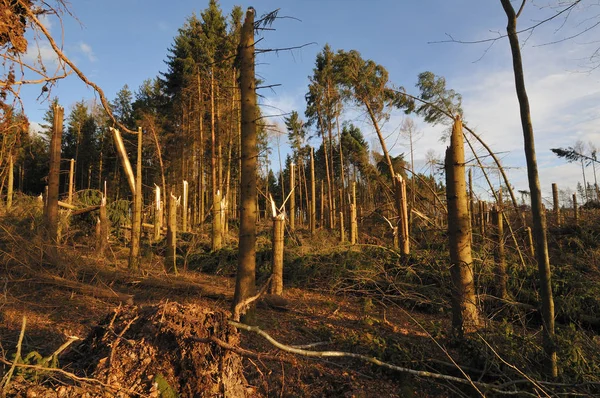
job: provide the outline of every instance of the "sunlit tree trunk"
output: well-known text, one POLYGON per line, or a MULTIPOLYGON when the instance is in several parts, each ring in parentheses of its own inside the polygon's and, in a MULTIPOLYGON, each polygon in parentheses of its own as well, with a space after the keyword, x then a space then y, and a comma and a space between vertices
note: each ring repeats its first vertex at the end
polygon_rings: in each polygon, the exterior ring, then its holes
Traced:
POLYGON ((141 217, 143 201, 142 188, 142 129, 138 128, 138 139, 137 158, 135 184, 135 190, 133 194, 134 198, 132 220, 131 244, 129 258, 129 269, 140 269, 140 244, 142 224, 141 217))
POLYGON ((548 358, 548 373, 554 377, 558 375, 557 358, 555 339, 554 303, 551 285, 551 274, 547 242, 546 219, 542 204, 542 198, 538 172, 533 129, 531 121, 530 107, 525 85, 521 53, 517 30, 517 16, 510 0, 500 0, 508 19, 507 32, 512 54, 516 91, 520 107, 520 114, 524 139, 524 144, 530 192, 533 224, 533 239, 535 243, 535 253, 538 266, 543 325, 544 349, 548 358))
MULTIPOLYGON (((242 125, 241 136, 241 168, 239 248, 238 265, 233 303, 233 309, 239 303, 255 294, 256 231, 257 191, 257 159, 258 155, 256 118, 258 114, 257 105, 255 80, 254 27, 254 9, 249 8, 246 13, 246 17, 242 29, 239 50, 240 70, 241 106, 242 125)), ((246 323, 254 323, 254 311, 251 307, 246 313, 243 319, 246 323)))
POLYGON ((48 189, 46 209, 46 219, 47 237, 50 243, 58 243, 58 206, 59 186, 60 168, 61 146, 63 126, 63 122, 64 108, 56 105, 54 111, 54 116, 52 134, 50 145, 50 164, 48 180, 48 189))
POLYGON ((473 332, 479 325, 479 315, 477 310, 473 272, 473 263, 471 251, 471 229, 469 217, 465 173, 464 145, 461 120, 457 117, 453 126, 450 145, 446 151, 445 167, 446 171, 446 189, 448 213, 448 228, 450 259, 450 266, 452 297, 453 329, 455 334, 461 338, 465 332, 473 332))
POLYGON ((314 148, 311 147, 311 154, 310 152, 311 163, 310 167, 311 169, 311 190, 310 215, 310 229, 311 235, 314 235, 316 230, 316 186, 315 175, 314 152, 314 148))

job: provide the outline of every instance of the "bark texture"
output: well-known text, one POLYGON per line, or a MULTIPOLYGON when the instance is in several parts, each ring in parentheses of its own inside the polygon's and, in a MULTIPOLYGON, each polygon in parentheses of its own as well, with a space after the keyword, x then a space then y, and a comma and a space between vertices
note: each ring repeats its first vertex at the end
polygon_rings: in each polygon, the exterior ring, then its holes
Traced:
POLYGON ((536 155, 533 129, 529 102, 525 84, 523 67, 520 47, 517 30, 517 16, 510 0, 500 0, 508 20, 507 30, 512 56, 516 90, 520 108, 520 114, 524 140, 524 150, 526 159, 532 211, 533 229, 533 240, 535 244, 535 254, 538 266, 543 324, 544 349, 548 360, 548 372, 552 377, 556 377, 558 373, 555 339, 554 303, 551 285, 551 274, 547 241, 546 219, 542 203, 542 199, 536 155))
POLYGON ((46 219, 47 237, 50 243, 58 243, 58 207, 59 186, 60 164, 64 108, 56 106, 54 110, 54 114, 52 134, 50 146, 50 164, 48 180, 48 187, 46 209, 46 219))
POLYGON ((446 161, 445 159, 448 214, 448 227, 450 258, 450 269, 452 285, 452 294, 453 330, 459 337, 476 329, 479 325, 479 316, 476 302, 471 249, 471 229, 469 217, 465 172, 464 144, 461 119, 457 117, 454 123, 451 138, 451 145, 446 151, 446 161))
MULTIPOLYGON (((245 19, 242 29, 239 50, 240 70, 241 106, 242 127, 241 132, 241 169, 239 249, 238 265, 233 303, 233 309, 239 303, 255 294, 256 231, 257 207, 257 136, 256 119, 258 114, 257 109, 255 70, 254 35, 254 8, 249 8, 246 13, 245 19)), ((246 323, 254 323, 254 310, 251 306, 242 319, 246 323)))

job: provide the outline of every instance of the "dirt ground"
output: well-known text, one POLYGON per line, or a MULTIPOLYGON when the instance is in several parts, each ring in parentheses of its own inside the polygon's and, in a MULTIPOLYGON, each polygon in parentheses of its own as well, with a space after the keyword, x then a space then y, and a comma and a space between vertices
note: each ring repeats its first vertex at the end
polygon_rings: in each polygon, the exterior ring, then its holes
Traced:
MULTIPOLYGON (((22 346, 22 356, 36 352, 42 357, 49 356, 72 336, 79 338, 57 358, 61 368, 79 375, 105 381, 123 396, 156 395, 156 374, 163 375, 168 385, 184 396, 272 396, 291 397, 314 396, 369 397, 424 396, 445 396, 448 388, 352 360, 340 359, 308 359, 280 351, 256 334, 229 330, 217 335, 228 342, 259 354, 253 358, 222 350, 208 350, 202 361, 195 358, 188 372, 200 373, 210 362, 207 356, 229 362, 232 393, 224 391, 222 381, 211 391, 197 374, 192 381, 182 365, 174 365, 177 358, 184 360, 186 353, 201 351, 208 343, 186 341, 186 336, 198 336, 196 323, 208 314, 216 317, 208 327, 214 335, 215 325, 223 325, 229 311, 235 282, 233 278, 188 271, 175 276, 164 273, 158 258, 141 273, 129 273, 123 260, 107 264, 92 256, 80 255, 76 264, 60 266, 60 270, 47 268, 38 270, 12 268, 3 270, 4 288, 0 316, 0 341, 5 358, 15 351, 24 316, 28 319, 22 346), (156 326, 156 317, 167 309, 178 328, 176 337, 156 326), (134 365, 151 361, 155 367, 142 372, 134 365), (140 317, 155 329, 141 333, 140 317), (204 385, 205 394, 191 393, 199 385, 204 385), (173 350, 178 353, 172 358, 164 358, 173 350), (107 357, 114 359, 107 365, 107 357)), ((261 300, 256 311, 258 326, 279 341, 292 346, 310 345, 311 349, 348 351, 368 355, 383 353, 386 345, 397 345, 407 358, 382 358, 408 368, 416 358, 445 355, 440 351, 429 354, 431 338, 420 325, 442 322, 432 315, 410 314, 398 306, 385 307, 351 295, 333 295, 326 292, 292 288, 285 291, 283 303, 261 300)), ((84 391, 90 396, 107 396, 107 389, 93 383, 75 382, 67 377, 33 377, 24 371, 14 377, 10 396, 80 396, 84 391)), ((216 372, 212 379, 221 380, 225 373, 216 372)))

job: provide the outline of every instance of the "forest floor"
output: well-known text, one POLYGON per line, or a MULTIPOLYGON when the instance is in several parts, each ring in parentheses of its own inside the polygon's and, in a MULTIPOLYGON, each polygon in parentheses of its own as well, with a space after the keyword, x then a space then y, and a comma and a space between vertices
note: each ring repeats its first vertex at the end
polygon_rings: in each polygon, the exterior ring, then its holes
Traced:
MULTIPOLYGON (((488 322, 477 334, 460 344, 449 333, 451 319, 447 297, 442 292, 445 277, 436 280, 432 270, 443 269, 445 261, 422 255, 403 261, 376 243, 355 247, 340 245, 323 230, 315 238, 301 232, 290 250, 286 250, 287 286, 282 299, 262 298, 256 308, 256 325, 280 342, 293 346, 308 346, 310 350, 336 350, 374 357, 399 367, 463 378, 467 376, 476 383, 509 383, 503 389, 516 395, 555 396, 550 385, 537 385, 533 379, 541 378, 540 328, 535 310, 483 304, 488 322), (373 272, 369 264, 389 263, 373 272)), ((140 309, 152 307, 164 313, 166 307, 175 312, 201 308, 217 313, 229 314, 235 282, 235 238, 219 253, 209 253, 207 236, 189 234, 183 237, 184 245, 195 250, 180 253, 187 266, 176 275, 166 273, 163 268, 160 246, 145 247, 142 272, 130 272, 127 268, 128 249, 114 241, 108 256, 99 259, 90 247, 84 244, 65 246, 58 253, 59 261, 49 265, 41 258, 42 245, 34 235, 18 236, 4 224, 3 228, 0 307, 0 348, 3 358, 9 362, 19 345, 22 358, 34 352, 25 363, 46 367, 51 365, 39 359, 48 357, 73 335, 81 339, 69 346, 53 365, 80 377, 93 376, 78 366, 85 351, 84 344, 99 344, 98 325, 120 325, 122 332, 108 343, 111 361, 116 341, 125 336, 125 343, 121 343, 122 355, 134 357, 132 338, 125 330, 145 314, 140 309), (22 343, 18 341, 25 316, 26 326, 22 343), (169 303, 177 303, 183 307, 168 307, 169 303), (121 312, 126 317, 114 322, 121 312)), ((340 397, 393 397, 496 396, 492 390, 430 377, 417 377, 355 359, 318 357, 308 358, 281 351, 257 334, 241 330, 235 339, 242 368, 246 396, 300 397, 309 396, 340 397)), ((566 324, 563 344, 578 350, 559 351, 565 369, 559 382, 579 385, 574 389, 558 388, 558 392, 592 396, 600 392, 597 376, 600 365, 600 336, 593 325, 582 331, 566 324)), ((77 380, 64 375, 27 368, 15 372, 10 385, 6 385, 8 396, 80 396, 94 382, 77 380), (79 386, 77 390, 60 390, 62 384, 79 386)), ((268 250, 259 250, 257 256, 258 282, 263 284, 268 275, 268 250)), ((268 230, 265 224, 258 242, 267 249, 268 230)), ((93 396, 141 396, 145 394, 108 393, 104 391, 93 396)), ((0 374, 6 374, 11 366, 0 364, 0 374)), ((596 272, 592 278, 595 288, 600 288, 596 272)), ((173 396, 163 388, 161 396, 173 396)))

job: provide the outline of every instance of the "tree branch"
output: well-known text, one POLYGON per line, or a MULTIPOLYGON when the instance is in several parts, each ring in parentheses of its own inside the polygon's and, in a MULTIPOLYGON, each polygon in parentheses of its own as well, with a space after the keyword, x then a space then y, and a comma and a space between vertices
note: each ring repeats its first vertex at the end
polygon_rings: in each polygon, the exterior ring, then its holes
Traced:
POLYGON ((94 89, 99 96, 102 106, 109 117, 114 124, 119 127, 120 130, 133 134, 137 134, 138 132, 129 129, 117 121, 111 110, 110 105, 102 89, 97 85, 88 79, 83 73, 64 53, 57 45, 50 33, 37 17, 28 5, 23 2, 23 0, 17 0, 26 11, 27 15, 36 26, 40 29, 59 58, 67 64, 78 76, 83 82, 94 89))

